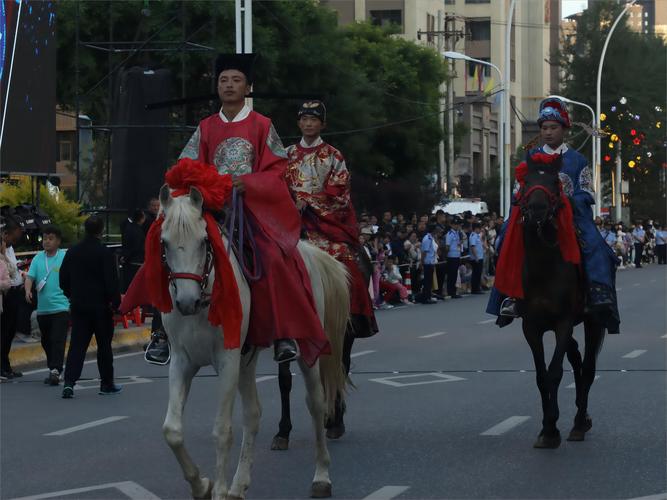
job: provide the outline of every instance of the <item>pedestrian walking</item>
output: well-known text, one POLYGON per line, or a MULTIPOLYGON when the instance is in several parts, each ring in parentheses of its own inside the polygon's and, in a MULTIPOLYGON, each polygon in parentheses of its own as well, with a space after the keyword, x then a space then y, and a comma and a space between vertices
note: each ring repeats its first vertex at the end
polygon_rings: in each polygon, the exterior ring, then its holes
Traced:
POLYGON ((101 381, 99 395, 115 394, 121 391, 121 387, 114 384, 113 355, 111 344, 113 332, 113 312, 120 304, 119 284, 112 252, 102 244, 101 237, 104 226, 102 219, 96 216, 91 216, 84 222, 85 235, 83 240, 68 251, 63 260, 60 271, 60 286, 64 294, 70 301, 72 324, 71 338, 65 370, 63 398, 68 399, 73 397, 75 384, 80 377, 86 353, 93 333, 97 342, 97 361, 101 381))
POLYGON ((644 246, 646 239, 646 234, 643 228, 641 221, 638 221, 635 228, 632 232, 632 237, 635 251, 634 260, 635 268, 640 268, 643 266, 641 265, 642 259, 644 246))
POLYGON ((447 234, 445 242, 446 246, 447 262, 447 292, 450 297, 455 299, 462 298, 457 292, 457 287, 456 283, 459 271, 462 249, 461 237, 460 232, 462 220, 457 216, 452 221, 450 230, 447 234))
POLYGON ((4 255, 10 277, 10 287, 5 294, 3 300, 3 309, 0 318, 0 379, 10 379, 21 377, 22 373, 12 369, 9 358, 9 354, 16 332, 20 307, 24 299, 24 275, 18 268, 17 261, 14 250, 14 245, 18 244, 23 235, 23 228, 16 222, 8 217, 2 232, 2 237, 6 248, 4 255))
POLYGON ((25 282, 25 298, 28 303, 33 301, 33 283, 37 294, 37 319, 41 335, 41 345, 44 350, 49 374, 43 383, 54 386, 59 385, 60 378, 63 371, 64 355, 67 332, 69 325, 69 302, 60 287, 60 270, 66 252, 60 248, 62 234, 58 227, 51 225, 44 228, 42 232, 42 245, 44 250, 36 254, 31 263, 25 282))

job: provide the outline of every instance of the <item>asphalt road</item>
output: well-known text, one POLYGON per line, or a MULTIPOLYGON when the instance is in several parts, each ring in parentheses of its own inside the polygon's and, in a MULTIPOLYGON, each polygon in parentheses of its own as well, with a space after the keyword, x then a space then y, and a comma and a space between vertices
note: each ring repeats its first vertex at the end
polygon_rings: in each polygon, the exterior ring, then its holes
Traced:
MULTIPOLYGON (((516 323, 500 331, 483 312, 487 296, 468 296, 461 300, 379 312, 380 335, 355 343, 352 376, 357 388, 348 396, 347 435, 331 444, 333 489, 335 498, 495 498, 512 499, 599 498, 667 498, 666 422, 666 267, 655 266, 619 272, 618 284, 622 318, 622 335, 608 336, 599 359, 599 377, 592 389, 589 409, 594 424, 584 443, 564 442, 558 450, 535 450, 531 446, 540 429, 541 411, 530 352, 516 323)), ((96 380, 82 381, 73 400, 61 400, 59 388, 43 386, 44 371, 29 373, 20 381, 0 385, 1 449, 0 498, 187 498, 190 490, 160 432, 167 401, 167 368, 148 366, 137 352, 121 355, 114 362, 119 383, 125 384, 122 395, 98 397, 96 380), (57 431, 104 419, 99 425, 63 434, 57 431)), ((265 351, 258 367, 259 390, 263 411, 249 498, 307 498, 314 469, 313 435, 299 376, 295 379, 291 449, 283 453, 268 450, 280 415, 275 365, 265 351)), ((209 369, 195 379, 186 414, 186 445, 206 476, 212 476, 215 456, 211 433, 216 406, 215 379, 209 369)), ((575 411, 571 372, 565 374, 560 392, 561 433, 568 434, 575 411)), ((236 458, 240 440, 240 420, 237 402, 234 454, 236 458)), ((85 366, 84 377, 97 377, 95 362, 85 366)))

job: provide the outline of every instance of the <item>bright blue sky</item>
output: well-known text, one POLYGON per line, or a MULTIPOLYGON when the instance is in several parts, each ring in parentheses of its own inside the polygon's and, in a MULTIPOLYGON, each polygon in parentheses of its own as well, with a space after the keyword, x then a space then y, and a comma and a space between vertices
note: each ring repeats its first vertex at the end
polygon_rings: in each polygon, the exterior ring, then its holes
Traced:
POLYGON ((588 4, 588 0, 562 0, 562 8, 561 6, 562 14, 562 18, 564 18, 575 13, 580 12, 586 9, 588 4))

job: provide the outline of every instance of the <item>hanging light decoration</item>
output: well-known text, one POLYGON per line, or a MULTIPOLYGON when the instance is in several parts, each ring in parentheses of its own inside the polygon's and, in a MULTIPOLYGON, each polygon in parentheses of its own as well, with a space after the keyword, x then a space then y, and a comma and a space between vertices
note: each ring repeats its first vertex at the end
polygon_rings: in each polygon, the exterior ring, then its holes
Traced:
POLYGON ((634 168, 636 164, 634 160, 630 160, 628 163, 628 167, 630 168, 634 168))
POLYGON ((636 136, 637 134, 636 130, 635 129, 631 129, 630 132, 631 136, 636 136))
POLYGON ((634 140, 633 138, 633 144, 635 145, 639 145, 641 144, 641 140, 639 138, 635 138, 634 140))
POLYGON ((611 156, 609 155, 605 155, 604 157, 604 161, 607 162, 609 162, 611 160, 611 156))
POLYGON ((611 107, 611 111, 614 112, 616 112, 617 108, 615 105, 611 107))
POLYGON ((614 146, 613 142, 609 142, 608 146, 611 150, 612 148, 613 150, 614 146))
POLYGON ((625 105, 627 102, 627 98, 623 96, 619 100, 620 104, 625 105))
POLYGON ((600 119, 601 121, 605 121, 607 117, 605 113, 601 113, 600 115, 600 119))

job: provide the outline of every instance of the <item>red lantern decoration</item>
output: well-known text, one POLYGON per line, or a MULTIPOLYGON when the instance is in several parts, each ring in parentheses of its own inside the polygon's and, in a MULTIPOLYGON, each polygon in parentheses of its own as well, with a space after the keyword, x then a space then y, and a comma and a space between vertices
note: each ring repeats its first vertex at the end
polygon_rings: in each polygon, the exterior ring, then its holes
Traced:
POLYGON ((636 138, 633 140, 633 144, 636 145, 640 145, 641 141, 639 138, 636 138))
POLYGON ((604 157, 604 161, 607 162, 609 162, 611 159, 610 155, 605 155, 604 157))
POLYGON ((637 133, 635 129, 631 129, 630 132, 631 136, 636 136, 637 133))

